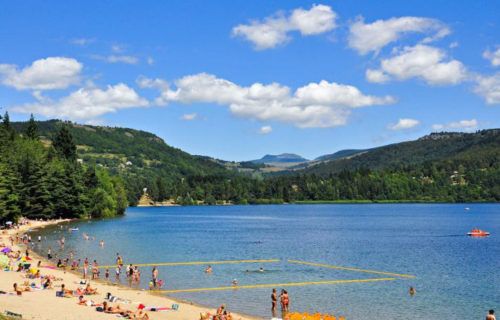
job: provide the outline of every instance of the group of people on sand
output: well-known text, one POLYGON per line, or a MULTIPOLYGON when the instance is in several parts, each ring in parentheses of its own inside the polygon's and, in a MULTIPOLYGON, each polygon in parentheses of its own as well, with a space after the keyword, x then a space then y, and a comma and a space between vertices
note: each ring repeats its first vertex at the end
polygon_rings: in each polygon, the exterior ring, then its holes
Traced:
POLYGON ((200 314, 200 320, 232 320, 233 318, 232 314, 227 310, 225 305, 223 304, 217 309, 216 313, 212 315, 211 313, 204 313, 200 314))

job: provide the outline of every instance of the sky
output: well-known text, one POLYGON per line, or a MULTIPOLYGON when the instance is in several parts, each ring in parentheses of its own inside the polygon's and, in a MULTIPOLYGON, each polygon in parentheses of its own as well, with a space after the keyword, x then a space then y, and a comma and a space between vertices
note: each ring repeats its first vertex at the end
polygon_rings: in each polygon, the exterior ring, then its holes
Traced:
POLYGON ((237 161, 259 158, 265 154, 296 153, 310 159, 344 149, 368 148, 418 138, 431 132, 448 131, 470 131, 500 127, 500 1, 484 0, 458 1, 347 1, 188 1, 49 1, 0 1, 0 113, 8 111, 13 121, 26 121, 32 112, 37 120, 57 118, 87 124, 128 127, 155 133, 171 145, 190 153, 237 161))

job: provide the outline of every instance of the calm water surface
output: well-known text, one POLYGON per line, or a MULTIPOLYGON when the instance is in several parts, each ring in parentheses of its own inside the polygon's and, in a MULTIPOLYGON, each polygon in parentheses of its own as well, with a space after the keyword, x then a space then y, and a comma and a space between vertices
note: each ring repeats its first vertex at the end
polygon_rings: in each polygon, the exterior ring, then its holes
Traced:
MULTIPOLYGON (((123 218, 69 224, 80 229, 76 232, 51 228, 42 232, 47 239, 36 248, 45 254, 48 245, 64 257, 73 249, 80 258, 96 259, 101 265, 114 263, 117 251, 123 256, 126 263, 144 263, 254 259, 281 259, 278 263, 215 265, 213 275, 204 274, 204 266, 160 267, 160 278, 166 281, 166 289, 201 288, 227 286, 236 278, 241 285, 374 278, 386 276, 287 263, 287 259, 291 259, 416 275, 416 279, 398 279, 394 281, 289 287, 292 310, 326 312, 345 316, 349 319, 482 319, 489 308, 500 310, 500 205, 490 204, 392 204, 388 205, 305 205, 131 208, 123 218), (492 236, 482 239, 470 238, 464 235, 475 226, 492 232, 492 236), (63 252, 55 241, 64 235, 67 241, 63 252), (413 298, 408 295, 409 286, 414 286, 418 292, 413 298), (97 239, 93 241, 85 241, 82 236, 84 232, 97 239), (99 248, 99 239, 105 240, 105 248, 99 248), (266 268, 264 273, 256 272, 260 267, 266 268)), ((211 306, 223 303, 231 310, 270 318, 270 288, 189 293, 178 293, 171 296, 211 306)), ((143 267, 140 287, 146 288, 151 272, 151 267, 143 267)))

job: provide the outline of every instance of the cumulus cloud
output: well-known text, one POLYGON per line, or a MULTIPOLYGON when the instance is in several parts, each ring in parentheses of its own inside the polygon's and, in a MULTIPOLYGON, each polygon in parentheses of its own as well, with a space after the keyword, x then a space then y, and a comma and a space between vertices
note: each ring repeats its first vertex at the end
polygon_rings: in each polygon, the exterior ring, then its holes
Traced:
POLYGON ((54 117, 66 119, 94 119, 104 114, 117 111, 121 109, 136 107, 143 107, 148 105, 148 101, 140 97, 135 90, 122 83, 115 85, 109 85, 106 89, 94 88, 81 88, 64 97, 54 101, 46 97, 35 103, 30 103, 14 107, 11 109, 17 112, 38 114, 49 117, 54 117))
POLYGON ((249 24, 240 24, 232 29, 233 36, 240 36, 253 43, 257 50, 261 50, 273 48, 288 41, 290 38, 289 33, 295 31, 299 32, 304 36, 316 35, 333 30, 336 26, 336 21, 337 15, 329 5, 314 5, 308 10, 301 8, 295 9, 287 16, 282 13, 278 13, 273 16, 265 18, 263 21, 253 21, 249 24))
POLYGON ((80 74, 83 68, 82 64, 73 58, 59 57, 48 57, 48 58, 36 60, 30 65, 20 69, 16 65, 6 64, 0 64, 0 82, 4 85, 13 87, 19 90, 45 90, 64 89, 71 85, 77 84, 80 80, 80 74))
POLYGON ((408 33, 418 33, 431 34, 421 41, 426 42, 430 42, 436 39, 442 38, 450 33, 448 27, 438 20, 427 18, 406 16, 384 20, 378 20, 372 23, 365 23, 362 17, 358 18, 355 22, 350 25, 348 40, 348 45, 359 53, 364 55, 370 52, 377 52, 390 43, 398 40, 404 35, 408 33))
POLYGON ((136 64, 139 62, 139 58, 129 55, 110 55, 106 56, 98 55, 92 55, 91 58, 109 63, 119 63, 132 64, 136 64))
POLYGON ((192 113, 190 114, 184 114, 181 118, 182 120, 187 121, 191 121, 196 119, 197 117, 197 113, 192 113))
POLYGON ((476 80, 477 82, 475 87, 474 92, 484 98, 487 104, 500 104, 500 73, 497 73, 491 76, 478 76, 476 80))
POLYGON ((210 74, 201 73, 184 77, 175 81, 173 87, 168 86, 164 80, 142 78, 137 82, 144 87, 151 87, 160 89, 161 94, 156 100, 157 104, 164 104, 175 102, 186 104, 199 103, 210 103, 227 106, 232 113, 241 117, 256 119, 263 121, 274 120, 291 123, 299 127, 331 127, 344 125, 353 108, 394 103, 395 99, 389 96, 380 97, 363 94, 360 90, 353 86, 328 82, 323 80, 318 83, 311 83, 299 88, 292 93, 290 88, 276 83, 267 84, 255 83, 248 86, 241 86, 229 81, 210 74))
POLYGON ((404 130, 413 128, 419 125, 420 123, 420 121, 414 119, 406 118, 401 118, 403 119, 399 119, 397 123, 393 124, 391 124, 387 127, 391 130, 404 130))
POLYGON ((453 122, 452 122, 445 124, 433 124, 432 129, 437 131, 442 130, 447 130, 451 129, 460 130, 473 130, 478 127, 478 122, 475 118, 470 120, 464 120, 453 122))
POLYGON ((270 126, 262 126, 259 130, 259 134, 266 135, 272 132, 272 127, 270 126))
POLYGON ((405 47, 401 50, 396 50, 391 58, 383 59, 382 58, 379 69, 368 69, 366 72, 366 77, 368 81, 378 83, 385 82, 392 79, 399 80, 406 80, 412 78, 419 78, 432 85, 450 85, 459 83, 465 79, 467 75, 466 67, 460 61, 448 58, 445 52, 438 48, 419 44, 412 47, 405 47))
POLYGON ((500 47, 499 47, 494 51, 492 51, 488 50, 484 51, 483 56, 485 59, 489 60, 492 66, 500 66, 500 47))

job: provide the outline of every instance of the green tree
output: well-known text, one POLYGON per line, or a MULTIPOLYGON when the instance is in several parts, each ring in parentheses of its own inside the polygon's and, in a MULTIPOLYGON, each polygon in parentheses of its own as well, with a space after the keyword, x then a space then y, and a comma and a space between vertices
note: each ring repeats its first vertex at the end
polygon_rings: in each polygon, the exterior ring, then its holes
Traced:
POLYGON ((71 161, 75 161, 77 156, 76 151, 76 145, 74 142, 73 137, 67 126, 62 126, 56 135, 53 142, 53 146, 59 155, 64 158, 71 161))
POLYGON ((38 135, 38 127, 35 121, 33 114, 31 114, 31 115, 25 130, 25 134, 28 139, 34 140, 38 140, 39 136, 38 135))
POLYGON ((14 171, 5 164, 0 162, 0 223, 7 221, 17 221, 17 219, 20 215, 19 196, 17 188, 18 184, 18 180, 14 171))

